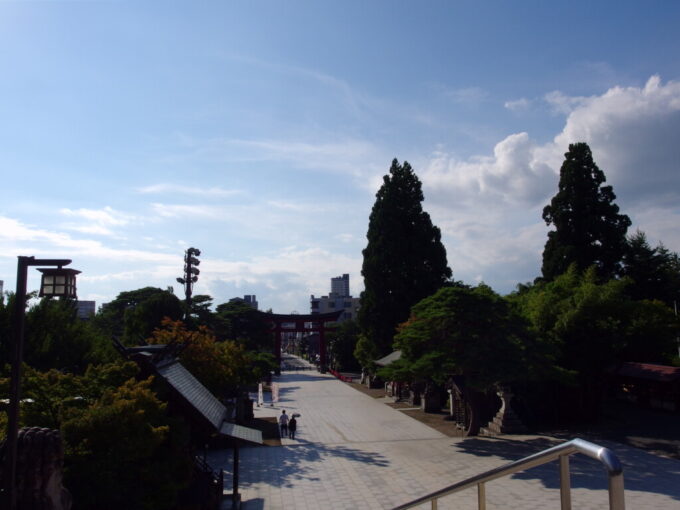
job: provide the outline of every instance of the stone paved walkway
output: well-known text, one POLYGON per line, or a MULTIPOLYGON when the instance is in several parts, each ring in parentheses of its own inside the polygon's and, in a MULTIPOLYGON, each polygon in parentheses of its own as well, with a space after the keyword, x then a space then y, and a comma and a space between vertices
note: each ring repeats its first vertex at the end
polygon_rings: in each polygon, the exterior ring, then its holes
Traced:
MULTIPOLYGON (((299 413, 297 440, 283 439, 280 447, 241 448, 240 490, 244 510, 388 509, 463 479, 558 444, 559 440, 544 436, 512 436, 497 438, 450 438, 354 389, 330 376, 312 371, 285 372, 274 380, 279 383, 281 402, 274 407, 256 408, 256 417, 278 416, 284 408, 288 414, 299 413)), ((680 509, 680 461, 654 456, 641 450, 615 443, 599 443, 615 452, 624 465, 627 509, 680 509)), ((520 509, 524 510, 560 508, 557 463, 532 469, 487 484, 487 508, 520 509)), ((606 472, 600 464, 583 456, 575 456, 571 458, 572 474, 572 505, 574 509, 608 509, 606 472)), ((476 490, 469 490, 439 500, 439 509, 476 510, 476 490)), ((231 451, 212 452, 209 458, 211 466, 231 472, 231 451)), ((231 491, 231 477, 226 475, 226 490, 231 491)))

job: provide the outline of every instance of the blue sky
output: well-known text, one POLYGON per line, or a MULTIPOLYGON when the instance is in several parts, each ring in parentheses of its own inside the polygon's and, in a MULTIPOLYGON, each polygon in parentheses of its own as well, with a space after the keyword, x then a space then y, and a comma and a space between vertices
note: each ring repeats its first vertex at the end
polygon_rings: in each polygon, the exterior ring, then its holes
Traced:
MULTIPOLYGON (((309 294, 327 294, 332 277, 349 272, 354 295, 362 291, 361 256, 374 195, 393 158, 409 161, 423 182, 424 206, 442 231, 454 277, 473 284, 482 280, 503 294, 538 276, 547 230, 540 213, 557 189, 559 167, 570 142, 587 141, 614 190, 622 210, 655 243, 680 252, 680 30, 680 4, 673 2, 457 2, 355 1, 202 2, 54 1, 0 1, 0 171, 3 185, 0 206, 0 277, 9 291, 15 287, 16 256, 67 257, 80 271, 79 298, 106 302, 122 291, 151 286, 179 288, 183 251, 191 245, 202 249, 201 275, 194 292, 213 295, 217 304, 243 294, 256 294, 261 306, 280 313, 309 310, 309 294)), ((37 272, 32 272, 28 287, 37 288, 37 272)))

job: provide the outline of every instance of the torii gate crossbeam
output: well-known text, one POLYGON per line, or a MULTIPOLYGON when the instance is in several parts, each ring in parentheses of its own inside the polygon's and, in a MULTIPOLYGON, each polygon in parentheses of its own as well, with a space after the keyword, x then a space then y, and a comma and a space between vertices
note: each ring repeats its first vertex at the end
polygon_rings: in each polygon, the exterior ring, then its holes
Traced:
POLYGON ((337 311, 323 314, 308 314, 304 315, 294 314, 277 314, 260 312, 263 320, 272 323, 271 330, 275 337, 275 356, 277 364, 276 374, 280 376, 281 356, 281 333, 286 332, 306 332, 310 333, 315 332, 319 332, 319 345, 320 371, 325 373, 327 366, 327 357, 325 336, 325 332, 329 330, 325 323, 332 322, 336 322, 342 314, 344 310, 337 311), (293 324, 293 327, 283 327, 284 324, 293 324), (306 324, 311 324, 307 328, 306 324))

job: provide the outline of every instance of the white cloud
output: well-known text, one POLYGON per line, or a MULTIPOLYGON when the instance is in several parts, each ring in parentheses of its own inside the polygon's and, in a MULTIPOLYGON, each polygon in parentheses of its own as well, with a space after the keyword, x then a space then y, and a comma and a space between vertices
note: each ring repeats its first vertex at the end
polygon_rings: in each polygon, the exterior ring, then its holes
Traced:
MULTIPOLYGON (((493 273, 524 274, 531 266, 535 277, 540 273, 540 258, 547 230, 541 219, 541 210, 557 190, 559 168, 570 143, 585 141, 591 146, 596 163, 605 173, 616 194, 622 212, 632 217, 634 227, 649 231, 651 238, 662 240, 671 250, 680 251, 680 237, 676 226, 680 221, 680 167, 680 145, 677 137, 680 130, 680 82, 662 83, 658 76, 652 76, 644 87, 613 87, 600 96, 572 97, 556 91, 546 96, 551 105, 567 115, 564 129, 550 143, 538 144, 526 133, 511 134, 496 144, 493 155, 459 160, 442 151, 432 155, 421 174, 428 208, 445 235, 454 276, 472 278, 481 275, 485 281, 492 281, 487 275, 493 273)), ((503 275, 496 274, 495 282, 503 275)))
POLYGON ((544 96, 544 99, 552 109, 554 113, 567 114, 571 113, 575 109, 585 104, 589 98, 576 96, 574 97, 568 96, 559 91, 552 91, 544 96))
POLYGON ((112 228, 125 226, 136 220, 134 216, 114 210, 113 208, 107 206, 101 209, 91 209, 83 208, 75 209, 63 208, 59 210, 60 215, 82 221, 78 223, 69 222, 62 224, 63 228, 80 232, 82 233, 106 236, 114 236, 115 234, 112 228))
POLYGON ((135 191, 142 194, 179 194, 192 195, 204 197, 229 197, 245 193, 241 190, 233 189, 226 189, 219 187, 207 187, 185 186, 180 184, 170 183, 159 183, 139 188, 135 191))
POLYGON ((218 219, 223 216, 224 209, 218 206, 177 204, 172 204, 152 203, 151 207, 154 213, 164 218, 176 218, 180 217, 184 218, 191 217, 201 217, 214 219, 218 219))
POLYGON ((523 111, 528 109, 531 105, 531 101, 525 98, 519 98, 521 99, 505 101, 504 107, 512 111, 523 111))

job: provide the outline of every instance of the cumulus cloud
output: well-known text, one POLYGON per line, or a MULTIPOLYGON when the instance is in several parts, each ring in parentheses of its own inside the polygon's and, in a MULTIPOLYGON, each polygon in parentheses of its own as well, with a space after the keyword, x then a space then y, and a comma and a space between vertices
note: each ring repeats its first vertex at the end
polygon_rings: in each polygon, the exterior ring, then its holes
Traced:
POLYGON ((659 236, 672 250, 680 250, 680 237, 672 227, 680 222, 680 213, 676 205, 680 199, 680 144, 676 141, 680 128, 680 83, 671 81, 663 84, 658 76, 652 76, 643 87, 613 87, 601 95, 589 97, 571 97, 556 90, 545 97, 554 110, 566 115, 564 128, 549 143, 539 144, 524 132, 510 135, 496 144, 492 155, 461 160, 440 151, 432 155, 421 173, 427 202, 447 238, 451 263, 471 278, 481 275, 484 280, 499 267, 506 267, 509 273, 521 272, 519 266, 530 260, 536 276, 540 267, 540 257, 547 229, 541 218, 541 209, 556 192, 560 167, 570 143, 585 142, 591 146, 596 163, 605 173, 617 196, 617 202, 633 221, 633 226, 659 236))
POLYGON ((554 177, 554 172, 540 157, 540 152, 535 142, 530 139, 528 133, 517 133, 507 137, 495 146, 493 156, 479 156, 464 161, 458 160, 445 153, 440 152, 435 154, 422 174, 425 187, 430 197, 437 201, 447 201, 454 208, 489 202, 494 203, 516 204, 534 203, 538 197, 543 197, 554 177))

